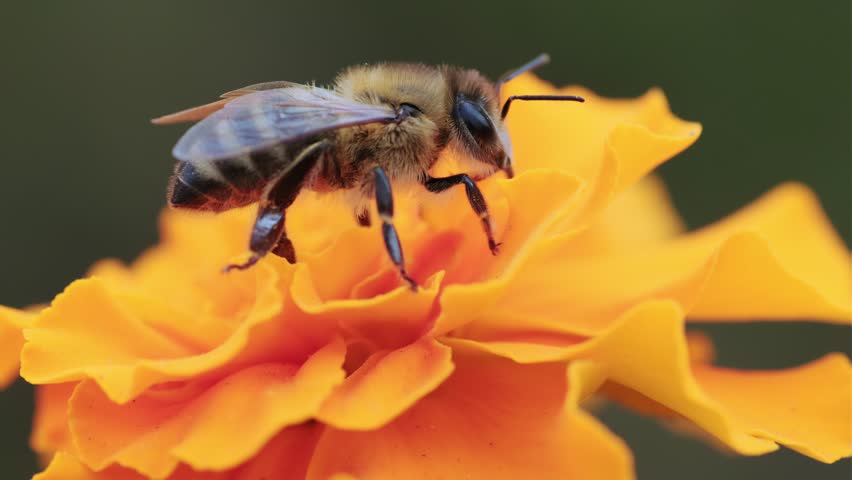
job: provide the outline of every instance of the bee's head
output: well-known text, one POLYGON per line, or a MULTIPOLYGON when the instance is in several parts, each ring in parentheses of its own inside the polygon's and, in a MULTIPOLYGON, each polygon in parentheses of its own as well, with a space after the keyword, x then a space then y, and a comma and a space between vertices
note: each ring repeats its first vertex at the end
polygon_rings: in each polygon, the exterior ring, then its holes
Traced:
POLYGON ((476 71, 470 70, 449 71, 447 76, 452 105, 450 111, 451 131, 450 146, 461 152, 464 157, 474 160, 476 164, 470 164, 475 174, 487 175, 502 169, 510 179, 513 175, 511 142, 508 133, 500 115, 499 102, 496 89, 493 84, 476 71))

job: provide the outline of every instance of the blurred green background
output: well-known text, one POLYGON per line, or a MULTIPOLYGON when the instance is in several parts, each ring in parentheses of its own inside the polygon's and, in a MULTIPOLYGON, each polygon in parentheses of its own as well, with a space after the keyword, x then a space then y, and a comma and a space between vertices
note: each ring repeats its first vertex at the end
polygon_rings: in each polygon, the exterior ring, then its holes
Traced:
MULTIPOLYGON (((696 145, 661 169, 676 202, 691 227, 704 225, 738 208, 780 182, 796 178, 815 189, 839 231, 850 243, 850 104, 850 4, 843 0, 756 2, 728 0, 685 2, 679 0, 596 2, 493 1, 483 4, 436 0, 429 2, 199 2, 7 2, 0 42, 2 65, 2 163, 0 259, 0 304, 20 306, 46 301, 103 256, 130 259, 157 240, 156 219, 164 203, 165 184, 173 166, 169 152, 182 129, 152 127, 148 118, 213 99, 221 92, 247 84, 275 79, 328 82, 343 65, 381 60, 445 62, 477 68, 493 77, 545 50, 555 61, 539 73, 556 84, 580 83, 609 96, 636 96, 652 86, 663 87, 677 115, 704 123, 704 134, 696 145)), ((608 408, 602 418, 634 448, 639 479, 796 478, 849 478, 849 461, 827 466, 787 451, 756 458, 729 457, 695 440, 673 434, 653 421, 608 408)), ((719 344, 721 364, 751 368, 786 367, 816 358, 827 351, 849 351, 849 330, 820 324, 703 326, 719 344)), ((31 412, 31 388, 20 381, 0 396, 0 478, 24 479, 37 467, 26 444, 31 412)))

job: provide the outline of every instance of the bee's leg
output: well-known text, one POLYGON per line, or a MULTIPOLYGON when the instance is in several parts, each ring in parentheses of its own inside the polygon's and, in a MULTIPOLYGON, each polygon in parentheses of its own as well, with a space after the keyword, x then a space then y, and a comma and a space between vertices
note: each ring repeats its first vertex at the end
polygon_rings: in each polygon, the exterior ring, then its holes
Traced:
POLYGON ((393 197, 390 182, 384 170, 380 167, 375 167, 373 171, 375 184, 375 196, 379 215, 382 221, 382 233, 386 248, 393 262, 397 267, 402 278, 409 283, 411 289, 416 291, 417 287, 416 283, 407 273, 405 269, 403 254, 401 246, 397 232, 393 224, 393 197))
POLYGON ((356 219, 359 225, 363 227, 367 227, 371 226, 372 222, 371 221, 371 217, 369 209, 365 206, 356 209, 355 213, 356 219))
POLYGON ((223 270, 244 269, 249 268, 270 252, 284 258, 290 263, 296 263, 296 258, 294 248, 292 243, 286 234, 285 225, 286 210, 293 202, 302 188, 308 175, 331 142, 326 139, 311 145, 302 150, 287 170, 270 182, 260 201, 258 212, 251 235, 249 245, 252 255, 245 263, 229 265, 223 270))
POLYGON ((489 248, 494 256, 498 253, 500 244, 494 240, 490 216, 486 202, 481 192, 475 182, 466 174, 459 174, 440 178, 429 178, 424 182, 424 186, 431 192, 436 193, 442 192, 458 184, 464 184, 468 200, 472 208, 481 220, 482 226, 487 238, 489 248))

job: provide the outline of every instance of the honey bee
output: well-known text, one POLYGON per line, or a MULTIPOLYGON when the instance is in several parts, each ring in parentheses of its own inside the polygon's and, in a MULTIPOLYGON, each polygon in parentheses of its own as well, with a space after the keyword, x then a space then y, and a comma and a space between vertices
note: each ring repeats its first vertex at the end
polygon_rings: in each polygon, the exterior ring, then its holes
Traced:
POLYGON ((435 194, 463 184, 470 204, 482 225, 490 251, 497 255, 499 244, 494 238, 488 206, 475 182, 499 171, 513 177, 511 142, 504 123, 513 100, 584 101, 578 96, 526 95, 511 96, 500 106, 499 88, 514 77, 550 62, 544 53, 493 83, 477 71, 450 66, 429 66, 421 64, 382 64, 353 66, 340 73, 331 89, 280 81, 256 84, 223 94, 217 102, 153 119, 156 124, 201 120, 185 133, 171 152, 178 161, 168 189, 168 202, 171 207, 219 212, 259 201, 258 211, 249 242, 251 255, 245 263, 225 266, 225 271, 248 268, 270 252, 294 264, 297 255, 285 229, 286 211, 303 188, 319 192, 343 190, 353 206, 355 218, 362 227, 371 225, 369 204, 375 199, 386 250, 404 280, 415 290, 418 285, 406 272, 402 248, 393 221, 394 209, 391 185, 418 185, 435 194), (458 152, 468 173, 435 178, 428 173, 445 148, 458 152))

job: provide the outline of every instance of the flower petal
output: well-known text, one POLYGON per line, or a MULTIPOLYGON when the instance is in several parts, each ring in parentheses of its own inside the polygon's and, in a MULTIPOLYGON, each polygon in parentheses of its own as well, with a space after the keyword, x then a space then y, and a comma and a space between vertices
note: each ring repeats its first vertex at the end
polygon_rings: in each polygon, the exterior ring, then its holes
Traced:
MULTIPOLYGON (((267 443, 261 452, 244 464, 234 469, 221 472, 206 471, 202 472, 193 470, 185 464, 181 464, 168 476, 166 480, 257 480, 261 479, 290 480, 300 480, 305 478, 305 474, 322 427, 316 423, 309 423, 286 428, 267 443)), ((149 478, 129 468, 118 465, 112 465, 102 470, 95 472, 72 455, 66 452, 59 452, 54 457, 45 471, 35 476, 33 480, 144 480, 149 478)))
POLYGON ((250 211, 243 209, 214 216, 182 211, 166 210, 161 217, 162 242, 145 252, 129 267, 113 260, 99 262, 90 270, 90 276, 102 277, 114 290, 133 292, 137 295, 153 299, 184 314, 183 323, 164 320, 155 325, 201 350, 208 350, 219 344, 232 333, 242 309, 252 306, 255 291, 252 274, 241 273, 222 275, 221 268, 232 260, 233 256, 243 250, 250 227, 250 211))
MULTIPOLYGON (((736 451, 749 455, 763 454, 777 449, 777 442, 820 460, 829 462, 852 454, 852 387, 849 383, 852 367, 843 355, 832 355, 804 367, 779 372, 744 372, 691 363, 685 335, 682 309, 673 302, 658 301, 644 303, 629 312, 616 326, 585 344, 564 351, 563 358, 585 358, 598 364, 608 379, 638 394, 609 389, 609 394, 644 412, 667 416, 676 415, 691 421, 736 451)), ((708 356, 699 341, 694 355, 697 361, 708 356)), ((484 348, 468 340, 467 345, 484 348)))
POLYGON ((763 252, 745 249, 721 255, 714 271, 689 314, 691 318, 706 318, 717 320, 762 319, 823 319, 840 323, 852 323, 852 275, 849 252, 822 210, 816 197, 808 188, 798 184, 786 184, 776 188, 750 206, 725 220, 696 233, 685 247, 691 250, 705 249, 736 231, 752 231, 762 238, 763 252))
POLYGON ((573 459, 582 459, 575 467, 570 478, 587 479, 634 479, 634 472, 632 454, 622 439, 610 431, 592 415, 581 409, 580 403, 598 389, 605 378, 606 371, 598 364, 581 360, 569 364, 568 371, 569 390, 566 406, 566 415, 569 419, 572 439, 566 450, 573 459))
POLYGON ((287 427, 266 444, 262 451, 245 464, 234 470, 227 478, 231 480, 304 480, 314 451, 315 445, 323 429, 322 425, 315 422, 311 422, 303 424, 287 427))
POLYGON ((506 313, 539 325, 550 325, 551 331, 581 335, 597 335, 632 306, 648 298, 669 298, 680 302, 692 318, 735 319, 820 319, 847 324, 851 320, 849 254, 833 230, 810 192, 798 185, 787 185, 778 188, 730 218, 692 234, 622 254, 580 257, 571 254, 574 237, 566 234, 539 242, 523 264, 508 272, 502 284, 525 295, 506 295, 503 290, 475 302, 476 307, 466 311, 469 326, 457 335, 469 338, 492 338, 492 330, 504 328, 506 313))
POLYGON ((585 181, 592 181, 598 175, 607 144, 623 159, 618 189, 625 187, 698 139, 701 128, 699 124, 683 121, 673 115, 662 92, 655 88, 636 100, 605 99, 585 89, 570 87, 559 89, 528 73, 515 79, 506 86, 504 95, 531 94, 579 94, 587 100, 583 105, 566 102, 514 102, 507 122, 513 145, 516 167, 519 172, 534 168, 548 168, 572 174, 585 181))
POLYGON ((678 304, 668 301, 655 301, 642 304, 628 312, 617 326, 591 342, 581 357, 599 363, 606 373, 607 378, 639 393, 686 417, 740 453, 753 455, 767 453, 778 448, 772 441, 752 436, 750 431, 728 415, 725 410, 702 390, 692 374, 684 331, 684 313, 678 304))
POLYGON ((586 333, 610 322, 612 314, 644 298, 673 298, 682 303, 692 318, 729 319, 822 319, 842 323, 852 322, 850 287, 849 253, 822 212, 812 193, 802 186, 789 184, 777 188, 750 206, 725 220, 694 233, 636 254, 610 256, 566 265, 562 281, 572 285, 571 298, 583 298, 590 311, 581 315, 589 322, 584 325, 586 333))
MULTIPOLYGON (((622 315, 608 327, 593 337, 558 334, 552 332, 525 335, 510 331, 493 339, 475 339, 456 337, 444 337, 440 341, 456 350, 488 353, 509 359, 522 364, 571 361, 576 362, 600 357, 600 351, 615 348, 611 346, 620 341, 627 331, 655 316, 670 318, 680 311, 672 302, 653 301, 640 304, 622 315)), ((714 353, 708 339, 691 332, 687 337, 689 341, 689 353, 691 359, 710 359, 714 353)), ((637 346, 646 346, 641 340, 649 337, 637 338, 637 346)))
POLYGON ((701 124, 680 120, 671 113, 665 98, 660 90, 654 89, 636 100, 617 100, 601 98, 591 92, 573 87, 557 89, 530 74, 517 78, 507 89, 507 95, 527 90, 536 94, 580 94, 588 100, 582 105, 572 105, 567 102, 519 102, 513 109, 508 125, 512 137, 518 171, 533 168, 546 168, 571 174, 589 186, 584 192, 580 207, 554 226, 553 233, 574 232, 584 230, 614 198, 659 165, 694 143, 701 133, 701 124), (564 125, 571 125, 573 129, 566 131, 564 125))
POLYGON ((22 374, 32 383, 55 383, 93 378, 113 401, 124 404, 152 385, 180 380, 213 378, 233 372, 243 365, 271 361, 300 362, 330 339, 334 325, 307 318, 281 297, 281 288, 290 281, 280 278, 267 264, 258 266, 252 274, 257 276, 256 299, 243 321, 225 341, 206 352, 160 329, 167 319, 174 322, 192 321, 178 311, 161 304, 155 299, 138 299, 116 290, 104 280, 93 278, 75 282, 46 309, 33 327, 26 330, 27 342, 22 353, 22 374), (287 309, 288 315, 279 316, 281 309, 287 309))
POLYGON ((777 371, 744 371, 704 365, 694 365, 693 372, 702 389, 715 401, 724 407, 730 417, 753 435, 778 442, 805 455, 827 463, 852 455, 852 368, 848 359, 842 354, 833 354, 799 367, 777 371))
MULTIPOLYGON (((504 243, 501 251, 477 283, 448 285, 440 296, 441 312, 434 325, 432 334, 438 336, 457 328, 478 317, 486 307, 500 299, 511 285, 517 269, 528 262, 527 257, 534 252, 534 247, 550 226, 575 205, 576 194, 580 186, 575 178, 553 171, 538 170, 528 172, 510 181, 498 181, 504 192, 510 209, 504 236, 498 240, 504 243)), ((480 238, 481 231, 467 233, 466 237, 480 238)), ((458 281, 457 275, 449 271, 448 282, 458 281)))
POLYGON ((263 364, 245 369, 200 392, 203 387, 189 384, 170 390, 164 389, 154 390, 126 405, 113 404, 91 379, 81 382, 71 399, 69 410, 70 428, 81 459, 88 465, 97 470, 116 463, 133 468, 151 477, 163 478, 169 475, 181 461, 198 470, 222 470, 237 466, 255 455, 281 428, 307 421, 315 414, 334 386, 343 380, 342 362, 345 350, 342 341, 337 340, 315 354, 301 367, 281 364, 263 364))
POLYGON ((371 430, 381 427, 401 414, 421 398, 436 388, 449 376, 453 369, 451 349, 427 336, 416 342, 394 351, 382 351, 372 354, 359 369, 335 389, 323 405, 317 417, 320 421, 341 429, 352 430, 371 430))
POLYGON ((0 391, 18 378, 20 361, 20 352, 24 342, 22 330, 31 323, 36 314, 0 306, 0 391))
MULTIPOLYGON (((345 192, 319 193, 308 191, 302 191, 294 203, 287 211, 287 226, 288 236, 292 238, 299 258, 304 258, 306 263, 312 263, 314 258, 322 254, 335 243, 339 243, 341 235, 346 235, 353 231, 370 232, 359 227, 355 219, 351 203, 347 201, 345 192)), ((373 232, 373 243, 360 245, 372 248, 382 249, 381 234, 373 232)))
POLYGON ((657 243, 671 239, 684 231, 685 225, 672 204, 666 186, 657 175, 649 175, 612 199, 612 200, 591 225, 572 239, 570 248, 561 253, 565 256, 579 258, 618 253, 645 248, 657 243))
POLYGON ((32 383, 46 383, 78 380, 82 378, 75 370, 76 364, 90 365, 106 357, 112 365, 133 362, 141 358, 175 358, 193 353, 184 346, 150 327, 138 316, 129 314, 121 309, 102 282, 96 279, 74 281, 64 292, 56 298, 51 307, 44 310, 33 327, 26 330, 25 335, 28 341, 22 352, 22 375, 32 383))
POLYGON ((318 322, 337 323, 350 337, 366 339, 380 348, 393 348, 408 344, 420 337, 429 325, 432 308, 438 293, 443 274, 439 274, 431 278, 414 293, 406 285, 368 299, 354 299, 324 300, 320 297, 316 287, 305 268, 298 268, 291 289, 292 298, 299 308, 318 322))
POLYGON ((117 466, 111 467, 99 472, 96 472, 90 469, 70 454, 65 452, 60 452, 55 455, 46 469, 42 472, 34 476, 32 480, 145 480, 145 477, 132 470, 117 466))
POLYGON ((488 276, 488 272, 495 262, 511 260, 523 242, 512 241, 507 245, 506 238, 513 213, 517 221, 517 212, 510 212, 510 198, 519 189, 525 189, 533 177, 528 175, 522 175, 507 183, 504 179, 493 176, 477 182, 490 212, 492 228, 495 240, 501 244, 500 253, 495 257, 488 247, 487 240, 482 228, 481 219, 474 213, 462 188, 453 189, 423 201, 418 215, 430 229, 421 234, 421 250, 413 262, 431 264, 432 268, 423 269, 427 271, 438 269, 446 271, 445 284, 474 282, 488 276))
POLYGON ((73 451, 73 446, 68 425, 67 411, 70 398, 76 385, 73 381, 67 383, 42 385, 35 388, 35 396, 36 400, 33 423, 33 427, 30 439, 30 447, 43 458, 47 458, 54 453, 60 451, 73 451))
MULTIPOLYGON (((34 476, 32 480, 149 480, 149 478, 131 469, 117 465, 113 465, 99 471, 92 470, 72 455, 66 452, 59 452, 52 459, 46 470, 34 476)), ((236 477, 230 472, 225 473, 219 472, 195 472, 182 464, 167 480, 256 480, 263 477, 236 477)))
POLYGON ((359 478, 379 479, 402 478, 410 479, 431 478, 439 471, 445 478, 553 478, 608 479, 632 478, 630 455, 621 441, 593 419, 577 409, 575 404, 566 406, 566 382, 565 367, 559 364, 524 366, 491 356, 459 353, 454 360, 457 368, 447 381, 389 424, 376 431, 357 432, 327 428, 317 446, 308 475, 309 479, 324 479, 336 473, 344 473, 359 478), (577 461, 577 452, 583 455, 583 461, 577 461))

